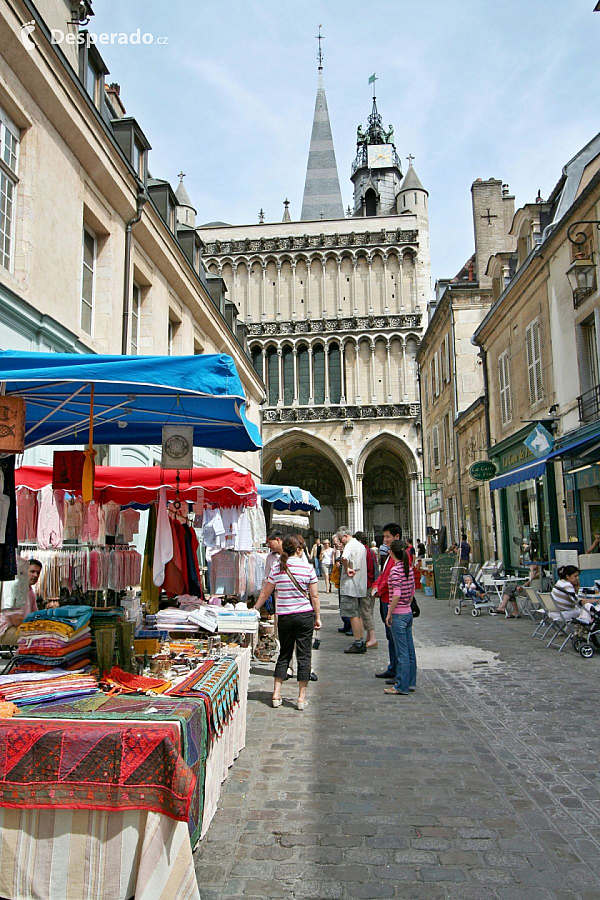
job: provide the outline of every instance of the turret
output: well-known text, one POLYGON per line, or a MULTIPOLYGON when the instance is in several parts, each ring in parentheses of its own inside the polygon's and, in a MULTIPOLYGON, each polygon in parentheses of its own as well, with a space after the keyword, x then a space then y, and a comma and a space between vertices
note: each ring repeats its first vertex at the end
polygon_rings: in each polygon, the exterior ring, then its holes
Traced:
POLYGON ((412 164, 413 157, 409 155, 409 166, 406 174, 401 184, 396 199, 396 210, 399 215, 406 213, 411 212, 421 217, 428 217, 428 192, 423 186, 412 164))
POLYGON ((396 213, 396 199, 402 180, 401 163, 396 151, 393 125, 386 129, 383 125, 383 120, 377 109, 376 98, 374 95, 372 109, 366 130, 359 125, 357 131, 357 154, 352 167, 351 178, 354 185, 354 216, 367 216, 388 215, 396 213))

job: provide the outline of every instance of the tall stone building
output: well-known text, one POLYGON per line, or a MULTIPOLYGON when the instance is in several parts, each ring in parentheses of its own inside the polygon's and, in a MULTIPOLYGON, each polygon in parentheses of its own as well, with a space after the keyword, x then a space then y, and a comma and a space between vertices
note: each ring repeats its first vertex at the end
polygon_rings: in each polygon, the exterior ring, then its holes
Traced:
POLYGON ((356 154, 351 170, 353 208, 344 213, 321 65, 300 221, 291 220, 287 200, 282 221, 255 224, 236 226, 218 222, 199 227, 209 273, 224 280, 230 302, 246 327, 253 364, 265 383, 267 395, 263 407, 263 480, 303 485, 320 499, 323 511, 315 517, 315 528, 324 534, 343 524, 376 532, 389 520, 398 520, 406 533, 421 537, 424 532, 421 495, 420 414, 415 362, 431 288, 428 222, 428 196, 411 163, 404 176, 391 125, 385 130, 375 97, 365 130, 358 126, 356 154))

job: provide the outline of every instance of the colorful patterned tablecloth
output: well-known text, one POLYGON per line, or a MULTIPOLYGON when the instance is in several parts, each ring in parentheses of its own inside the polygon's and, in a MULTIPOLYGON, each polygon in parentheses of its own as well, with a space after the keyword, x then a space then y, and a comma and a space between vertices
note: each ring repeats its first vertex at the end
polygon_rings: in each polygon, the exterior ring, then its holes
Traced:
POLYGON ((164 814, 187 822, 196 778, 182 757, 180 731, 177 723, 146 723, 144 727, 116 722, 70 722, 50 720, 12 718, 0 721, 0 805, 4 807, 38 809, 49 808, 104 810, 144 809, 164 814))

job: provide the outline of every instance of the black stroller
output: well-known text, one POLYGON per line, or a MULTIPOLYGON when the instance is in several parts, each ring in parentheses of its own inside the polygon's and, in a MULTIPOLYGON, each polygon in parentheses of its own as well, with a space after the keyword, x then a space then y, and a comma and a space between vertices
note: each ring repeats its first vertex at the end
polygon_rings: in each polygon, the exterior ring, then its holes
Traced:
POLYGON ((574 620, 574 630, 571 636, 572 645, 575 651, 580 653, 581 656, 587 659, 591 658, 597 650, 600 650, 600 603, 591 603, 588 612, 592 620, 589 624, 578 620, 574 620))

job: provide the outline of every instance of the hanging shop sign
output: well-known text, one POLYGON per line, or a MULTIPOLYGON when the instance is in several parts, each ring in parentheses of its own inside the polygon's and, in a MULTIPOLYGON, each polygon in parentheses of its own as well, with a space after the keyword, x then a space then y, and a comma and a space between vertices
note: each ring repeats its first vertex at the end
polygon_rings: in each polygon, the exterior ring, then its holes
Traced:
POLYGON ((480 460, 473 463, 469 468, 469 474, 474 480, 483 481, 487 481, 495 477, 497 470, 495 463, 487 460, 480 460))
POLYGON ((554 439, 552 435, 543 425, 538 423, 536 426, 524 440, 523 443, 531 452, 535 457, 539 458, 543 457, 553 449, 554 443, 554 439))
POLYGON ((194 427, 190 426, 174 425, 176 426, 163 426, 162 431, 162 449, 161 468, 166 469, 193 469, 194 427))
POLYGON ((0 396, 0 452, 9 453, 23 453, 25 446, 25 436, 26 404, 24 398, 17 396, 0 396))
POLYGON ((53 490, 63 490, 75 493, 80 493, 82 489, 82 482, 85 459, 85 452, 80 450, 66 451, 58 451, 54 451, 52 475, 52 486, 53 490))

